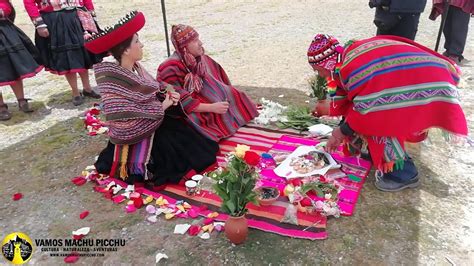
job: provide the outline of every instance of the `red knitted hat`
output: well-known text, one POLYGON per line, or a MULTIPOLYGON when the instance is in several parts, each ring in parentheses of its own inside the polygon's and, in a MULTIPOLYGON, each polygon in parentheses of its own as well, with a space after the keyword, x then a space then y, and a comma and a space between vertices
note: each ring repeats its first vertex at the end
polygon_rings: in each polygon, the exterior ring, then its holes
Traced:
POLYGON ((190 26, 181 24, 177 24, 179 25, 174 25, 172 26, 171 35, 172 42, 175 48, 178 52, 183 53, 183 48, 188 44, 194 40, 199 37, 199 35, 195 29, 190 26))
POLYGON ((343 48, 339 43, 337 39, 331 36, 323 34, 317 34, 313 39, 308 49, 307 55, 308 57, 308 62, 312 65, 316 65, 324 68, 330 70, 334 70, 335 66, 338 61, 338 57, 342 54, 343 48))
POLYGON ((95 54, 99 54, 107 51, 131 37, 136 33, 144 26, 145 22, 145 18, 142 12, 136 11, 132 11, 131 13, 127 14, 124 18, 120 19, 118 23, 112 27, 108 27, 102 32, 94 36, 90 39, 86 41, 85 46, 86 49, 95 54))

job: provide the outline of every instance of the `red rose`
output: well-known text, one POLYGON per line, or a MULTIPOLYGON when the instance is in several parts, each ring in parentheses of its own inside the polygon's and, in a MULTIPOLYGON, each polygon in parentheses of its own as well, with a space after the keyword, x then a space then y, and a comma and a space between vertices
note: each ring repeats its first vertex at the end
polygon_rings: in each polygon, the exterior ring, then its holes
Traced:
POLYGON ((303 198, 300 202, 301 206, 305 207, 312 206, 312 204, 311 200, 307 197, 303 198))
POLYGON ((93 108, 88 112, 92 115, 99 115, 100 114, 100 110, 95 108, 93 108))
POLYGON ((290 183, 295 187, 301 186, 302 184, 302 183, 301 179, 297 178, 294 178, 290 180, 289 183, 290 183))
POLYGON ((138 209, 142 207, 144 205, 143 200, 140 196, 139 198, 135 198, 131 199, 133 202, 134 206, 138 209))
POLYGON ((248 165, 252 166, 256 166, 260 161, 260 156, 256 153, 252 151, 247 151, 244 156, 244 160, 248 165))

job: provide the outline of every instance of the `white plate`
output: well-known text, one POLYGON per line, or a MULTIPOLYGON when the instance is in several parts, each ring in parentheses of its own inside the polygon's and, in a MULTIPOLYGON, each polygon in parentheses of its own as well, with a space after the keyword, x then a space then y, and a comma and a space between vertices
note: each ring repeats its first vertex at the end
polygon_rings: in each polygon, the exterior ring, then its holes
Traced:
POLYGON ((305 177, 315 175, 324 175, 328 170, 333 169, 341 167, 332 157, 330 154, 318 150, 313 146, 300 146, 283 161, 278 167, 274 169, 275 174, 282 177, 289 179, 299 177, 305 177), (295 171, 290 165, 291 159, 308 153, 314 151, 321 153, 325 155, 330 164, 323 168, 314 170, 314 171, 304 174, 299 173, 295 171))
POLYGON ((318 124, 308 127, 308 130, 311 135, 316 136, 325 136, 330 134, 333 130, 331 127, 324 124, 318 124))

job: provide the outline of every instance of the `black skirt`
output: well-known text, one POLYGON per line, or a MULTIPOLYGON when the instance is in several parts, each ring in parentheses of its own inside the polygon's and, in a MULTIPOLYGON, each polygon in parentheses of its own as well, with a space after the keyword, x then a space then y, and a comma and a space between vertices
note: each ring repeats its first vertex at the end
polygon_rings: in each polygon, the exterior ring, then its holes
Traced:
POLYGON ((41 13, 41 16, 48 27, 49 37, 44 38, 35 33, 35 43, 40 52, 45 68, 52 73, 61 75, 63 74, 81 72, 88 69, 91 69, 94 64, 102 61, 103 55, 95 55, 87 51, 84 46, 84 32, 76 10, 63 10, 61 11, 41 13))
MULTIPOLYGON (((185 120, 166 116, 163 122, 154 134, 153 144, 149 163, 147 164, 147 168, 151 175, 154 185, 158 186, 169 183, 178 183, 189 171, 194 170, 199 173, 205 170, 216 162, 216 157, 219 147, 217 143, 204 137, 188 125, 185 120)), ((95 165, 98 172, 104 174, 109 174, 112 165, 115 146, 109 141, 107 147, 101 152, 95 165)), ((145 178, 143 176, 131 175, 125 180, 130 184, 137 182, 144 182, 145 178)))
POLYGON ((11 22, 7 20, 0 20, 0 86, 5 85, 9 85, 18 80, 34 76, 37 73, 42 69, 41 58, 37 49, 25 33, 11 22))

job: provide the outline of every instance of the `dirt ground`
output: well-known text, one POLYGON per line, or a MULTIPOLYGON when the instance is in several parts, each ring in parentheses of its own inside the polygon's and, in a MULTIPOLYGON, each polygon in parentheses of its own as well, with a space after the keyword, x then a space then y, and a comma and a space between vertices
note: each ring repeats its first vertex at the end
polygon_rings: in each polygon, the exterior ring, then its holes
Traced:
MULTIPOLYGON (((153 264, 157 252, 165 253, 170 257, 165 263, 170 265, 193 264, 233 264, 237 265, 288 264, 367 264, 374 265, 397 264, 451 265, 450 261, 460 265, 474 265, 474 214, 473 179, 474 155, 473 148, 468 145, 453 146, 446 144, 437 132, 433 132, 431 140, 410 149, 420 169, 422 187, 393 194, 376 191, 372 174, 364 187, 354 216, 328 220, 329 239, 322 241, 310 241, 287 238, 251 229, 248 241, 240 246, 232 246, 223 235, 212 235, 210 240, 172 234, 174 225, 184 220, 168 221, 161 219, 155 224, 146 223, 144 211, 128 214, 93 191, 90 184, 80 187, 73 185, 69 180, 93 162, 95 157, 106 144, 106 137, 87 137, 78 116, 93 102, 79 107, 72 106, 70 89, 63 78, 43 72, 36 77, 25 81, 25 90, 37 111, 31 115, 19 114, 11 90, 3 86, 2 91, 15 116, 12 120, 0 123, 0 232, 2 238, 10 232, 21 231, 33 238, 70 238, 72 231, 84 226, 91 226, 90 238, 123 238, 127 240, 126 246, 101 258, 82 258, 76 263, 87 265, 123 265, 153 264), (25 197, 19 201, 12 201, 11 196, 20 191, 25 197), (79 220, 78 216, 85 209, 92 213, 84 220, 79 220)), ((198 30, 208 53, 224 66, 234 84, 246 91, 255 101, 262 97, 288 104, 304 104, 306 100, 307 78, 312 74, 306 60, 306 50, 314 34, 323 32, 335 35, 342 42, 355 38, 371 37, 374 33, 373 10, 368 9, 367 0, 314 0, 307 1, 167 1, 168 28, 173 23, 191 24, 198 30)), ((101 25, 111 24, 128 11, 138 9, 145 13, 148 25, 139 33, 146 50, 143 63, 151 73, 155 73, 157 67, 166 57, 165 38, 159 1, 130 0, 126 1, 96 0, 95 4, 101 25)), ((462 104, 472 132, 474 117, 474 89, 472 63, 462 68, 464 73, 460 91, 462 104)), ((431 7, 429 3, 421 18, 416 41, 433 48, 440 21, 433 22, 427 19, 431 7)), ((17 25, 33 38, 33 29, 19 0, 12 0, 18 11, 17 25)), ((50 258, 47 253, 36 250, 31 260, 31 264, 54 265, 63 263, 62 258, 50 258)), ((474 35, 471 30, 466 46, 465 57, 474 60, 474 35)))

